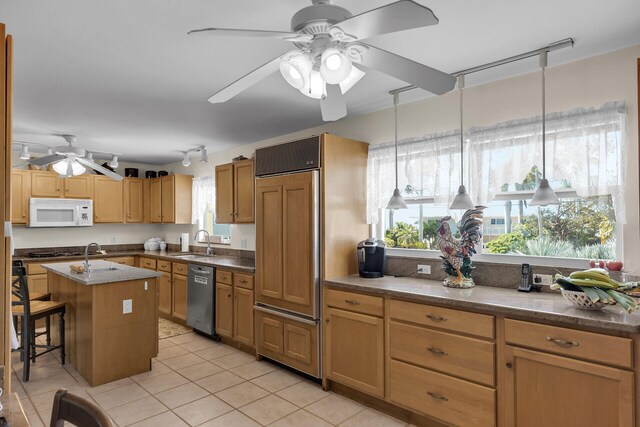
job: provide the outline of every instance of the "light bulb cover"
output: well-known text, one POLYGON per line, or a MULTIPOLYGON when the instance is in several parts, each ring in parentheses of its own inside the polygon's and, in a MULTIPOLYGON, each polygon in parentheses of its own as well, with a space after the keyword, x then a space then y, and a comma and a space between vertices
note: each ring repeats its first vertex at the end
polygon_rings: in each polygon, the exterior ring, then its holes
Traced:
POLYGON ((47 155, 53 155, 53 149, 50 147, 48 147, 47 151, 47 155))
POLYGON ((30 154, 29 153, 28 148, 26 145, 22 145, 22 148, 20 154, 20 159, 24 160, 28 160, 30 158, 30 154))
POLYGON ((187 167, 191 165, 191 163, 190 158, 188 153, 184 153, 184 157, 182 163, 183 166, 187 167))
POLYGON ((76 176, 81 175, 86 172, 86 168, 73 159, 64 159, 53 164, 53 168, 60 176, 65 177, 76 176))
POLYGON ((299 90, 308 85, 309 75, 313 66, 313 58, 309 54, 298 51, 294 51, 284 55, 281 58, 280 67, 280 71, 284 79, 293 87, 299 90))
POLYGON ((301 93, 308 97, 315 99, 324 99, 326 96, 326 84, 321 75, 319 71, 312 70, 309 75, 308 84, 300 90, 301 93))
POLYGON ((459 209, 463 210, 474 209, 475 205, 466 190, 465 185, 460 185, 458 190, 458 194, 454 198, 451 205, 450 204, 450 209, 459 209))
POLYGON ((402 196, 399 189, 395 187, 393 194, 388 203, 387 208, 388 209, 396 210, 397 209, 407 209, 407 205, 402 196))
POLYGON ((113 157, 111 161, 109 162, 109 166, 113 168, 117 168, 119 165, 118 161, 118 157, 117 155, 113 155, 113 157))
POLYGON ((555 193, 551 188, 547 179, 543 178, 540 182, 529 204, 531 206, 538 206, 559 205, 560 201, 555 193))
POLYGON ((335 48, 327 48, 322 53, 321 58, 320 73, 327 84, 338 84, 344 80, 349 76, 353 66, 351 60, 339 50, 335 48))
POLYGON ((355 66, 352 66, 351 70, 348 76, 344 80, 339 83, 340 88, 342 93, 346 94, 366 73, 355 66))
POLYGON ((207 150, 208 149, 204 148, 200 151, 200 157, 199 161, 203 163, 207 163, 208 161, 208 157, 207 150))

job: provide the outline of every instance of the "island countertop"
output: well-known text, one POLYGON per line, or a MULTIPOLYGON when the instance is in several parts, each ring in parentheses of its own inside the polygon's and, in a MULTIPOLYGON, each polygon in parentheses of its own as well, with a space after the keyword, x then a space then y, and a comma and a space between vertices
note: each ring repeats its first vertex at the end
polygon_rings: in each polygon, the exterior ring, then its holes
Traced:
POLYGON ((163 274, 152 270, 134 267, 101 260, 90 260, 90 265, 93 271, 80 274, 71 271, 70 266, 83 264, 81 261, 47 264, 42 264, 42 268, 84 285, 96 285, 109 283, 131 281, 159 277, 163 274))
POLYGON ((533 320, 544 320, 568 326, 579 326, 615 332, 634 333, 640 332, 640 312, 628 313, 618 305, 610 306, 598 311, 589 311, 576 308, 558 293, 518 292, 515 288, 502 288, 487 286, 478 286, 466 289, 445 288, 440 281, 411 278, 399 278, 388 276, 375 279, 366 279, 356 275, 324 280, 325 285, 340 289, 349 290, 400 298, 417 302, 438 304, 454 308, 478 310, 516 316, 533 320))

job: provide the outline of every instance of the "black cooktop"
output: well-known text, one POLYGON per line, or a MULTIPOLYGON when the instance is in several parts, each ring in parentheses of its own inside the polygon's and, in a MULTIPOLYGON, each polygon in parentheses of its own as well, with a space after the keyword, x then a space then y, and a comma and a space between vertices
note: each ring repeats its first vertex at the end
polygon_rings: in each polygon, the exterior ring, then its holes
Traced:
POLYGON ((31 258, 42 258, 59 257, 63 257, 78 256, 83 254, 83 253, 79 251, 73 252, 57 252, 53 251, 51 252, 31 252, 26 255, 31 258))

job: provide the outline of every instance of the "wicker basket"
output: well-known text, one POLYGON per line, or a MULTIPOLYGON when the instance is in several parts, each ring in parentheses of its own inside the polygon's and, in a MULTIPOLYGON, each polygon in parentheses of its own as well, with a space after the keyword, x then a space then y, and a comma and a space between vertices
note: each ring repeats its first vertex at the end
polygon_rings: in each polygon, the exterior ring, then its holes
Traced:
POLYGON ((561 292, 564 298, 573 304, 577 308, 587 310, 600 310, 604 308, 604 307, 608 305, 600 301, 594 302, 583 292, 577 291, 568 291, 561 288, 561 292))

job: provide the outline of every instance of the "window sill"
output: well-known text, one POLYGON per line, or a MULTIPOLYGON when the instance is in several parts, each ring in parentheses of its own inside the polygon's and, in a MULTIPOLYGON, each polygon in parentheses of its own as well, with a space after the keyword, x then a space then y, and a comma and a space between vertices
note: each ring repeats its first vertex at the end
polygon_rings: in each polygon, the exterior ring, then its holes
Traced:
MULTIPOLYGON (((588 264, 588 260, 571 258, 543 257, 520 255, 484 254, 478 253, 472 257, 473 262, 505 264, 519 265, 525 263, 538 266, 550 267, 567 268, 584 269, 589 268, 588 264)), ((386 248, 387 256, 396 257, 427 259, 440 259, 441 252, 434 250, 404 249, 397 248, 386 248)))

